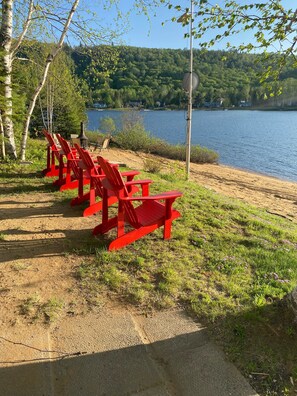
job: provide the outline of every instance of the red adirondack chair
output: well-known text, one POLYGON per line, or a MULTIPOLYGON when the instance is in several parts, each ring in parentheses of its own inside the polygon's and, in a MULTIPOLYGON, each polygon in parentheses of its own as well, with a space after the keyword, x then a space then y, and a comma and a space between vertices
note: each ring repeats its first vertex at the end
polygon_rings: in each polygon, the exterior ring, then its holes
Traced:
MULTIPOLYGON (((59 176, 60 162, 60 147, 58 147, 53 137, 47 130, 43 129, 42 132, 47 140, 48 143, 47 148, 47 166, 42 172, 44 176, 49 177, 59 176), (57 163, 56 165, 56 161, 57 159, 57 163)), ((66 168, 63 162, 63 169, 62 167, 63 172, 66 172, 66 168)))
POLYGON ((111 242, 108 248, 109 251, 121 248, 137 240, 150 233, 160 227, 164 225, 163 238, 168 240, 171 236, 171 231, 172 221, 180 216, 180 213, 172 208, 173 202, 183 194, 178 191, 171 191, 155 195, 149 195, 148 186, 151 181, 134 181, 125 184, 119 171, 111 166, 104 158, 99 156, 98 161, 105 174, 106 177, 102 179, 102 184, 104 188, 102 219, 102 223, 93 229, 93 235, 105 233, 113 228, 117 227, 117 238, 111 242), (118 199, 118 216, 108 219, 107 191, 113 191, 118 199), (127 185, 143 184, 143 196, 129 196, 127 185), (132 231, 125 232, 125 222, 133 227, 132 231), (132 204, 138 200, 142 203, 135 208, 132 204))
MULTIPOLYGON (((80 174, 78 190, 78 196, 72 199, 71 205, 77 205, 89 200, 89 206, 83 211, 83 216, 88 216, 93 214, 101 210, 102 206, 103 188, 101 180, 105 177, 101 168, 100 165, 96 164, 95 163, 89 152, 85 150, 76 144, 75 143, 75 147, 79 154, 80 160, 79 162, 80 174), (90 179, 90 188, 88 192, 84 193, 83 177, 83 173, 85 171, 86 177, 90 179), (99 202, 97 198, 100 198, 99 202)), ((137 171, 129 171, 120 173, 125 177, 128 182, 132 181, 135 176, 140 173, 137 171)), ((116 195, 110 191, 108 193, 108 207, 118 201, 116 195)), ((134 188, 130 187, 129 195, 136 193, 135 192, 139 189, 135 186, 132 187, 134 188)), ((112 164, 113 167, 118 167, 118 164, 112 164)))
POLYGON ((82 184, 90 184, 90 179, 84 173, 82 174, 80 173, 79 162, 80 160, 77 154, 76 149, 71 148, 69 144, 60 134, 55 134, 61 146, 60 154, 60 159, 59 178, 53 183, 60 187, 60 192, 69 189, 73 189, 78 188, 80 178, 82 184), (66 158, 66 173, 65 178, 62 170, 63 162, 63 156, 67 157, 66 158))

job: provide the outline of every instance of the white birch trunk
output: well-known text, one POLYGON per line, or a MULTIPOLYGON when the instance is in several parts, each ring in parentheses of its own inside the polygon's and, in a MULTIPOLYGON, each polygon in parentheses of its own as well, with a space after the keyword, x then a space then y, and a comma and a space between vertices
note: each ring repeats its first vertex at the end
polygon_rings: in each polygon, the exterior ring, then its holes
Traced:
POLYGON ((1 147, 1 151, 2 159, 5 159, 6 157, 5 143, 4 134, 4 130, 2 118, 1 111, 0 112, 0 135, 1 147))
POLYGON ((13 10, 13 0, 2 0, 2 15, 1 38, 0 46, 3 51, 4 86, 4 107, 2 116, 3 120, 4 135, 6 139, 6 151, 8 155, 12 158, 16 159, 17 155, 15 142, 12 115, 12 79, 11 75, 12 71, 12 56, 11 52, 12 38, 13 10))
POLYGON ((26 152, 26 148, 29 129, 31 118, 33 112, 35 107, 36 101, 46 81, 49 69, 53 61, 57 55, 61 50, 69 27, 71 23, 72 19, 80 0, 75 0, 72 5, 72 7, 69 12, 68 17, 63 28, 59 41, 56 46, 53 50, 48 56, 46 62, 43 73, 43 75, 31 99, 29 107, 26 116, 24 127, 22 134, 21 151, 21 160, 25 160, 26 152))

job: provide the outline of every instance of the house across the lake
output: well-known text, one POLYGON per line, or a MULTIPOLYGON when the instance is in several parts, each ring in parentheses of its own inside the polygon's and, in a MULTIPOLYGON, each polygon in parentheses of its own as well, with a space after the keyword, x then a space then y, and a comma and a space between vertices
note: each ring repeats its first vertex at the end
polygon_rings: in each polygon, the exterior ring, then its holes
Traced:
POLYGON ((93 107, 98 109, 102 109, 107 108, 107 107, 106 103, 101 102, 97 102, 93 104, 93 107))

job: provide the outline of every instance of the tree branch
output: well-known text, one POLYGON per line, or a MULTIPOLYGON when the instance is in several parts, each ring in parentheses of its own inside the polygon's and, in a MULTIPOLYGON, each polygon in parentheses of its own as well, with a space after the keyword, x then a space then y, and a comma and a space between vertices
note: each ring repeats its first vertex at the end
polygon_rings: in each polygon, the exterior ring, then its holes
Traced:
POLYGON ((34 11, 34 4, 33 0, 30 0, 28 14, 24 25, 23 30, 16 42, 12 51, 12 59, 13 59, 18 49, 22 43, 25 37, 31 22, 33 13, 34 11))

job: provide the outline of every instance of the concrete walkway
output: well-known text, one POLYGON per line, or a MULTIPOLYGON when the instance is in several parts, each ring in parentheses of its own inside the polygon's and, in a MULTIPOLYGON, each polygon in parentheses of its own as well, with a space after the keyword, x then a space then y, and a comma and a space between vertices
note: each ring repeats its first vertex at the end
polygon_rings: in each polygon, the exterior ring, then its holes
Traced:
POLYGON ((251 396, 257 394, 233 365, 227 362, 217 347, 210 342, 204 329, 180 311, 157 313, 150 317, 139 316, 126 310, 105 309, 99 314, 89 314, 65 319, 48 330, 34 325, 27 327, 26 337, 21 343, 13 329, 8 335, 1 332, 0 345, 1 366, 0 373, 1 396, 67 396, 115 396, 130 395, 153 396, 178 395, 185 396, 251 396))

